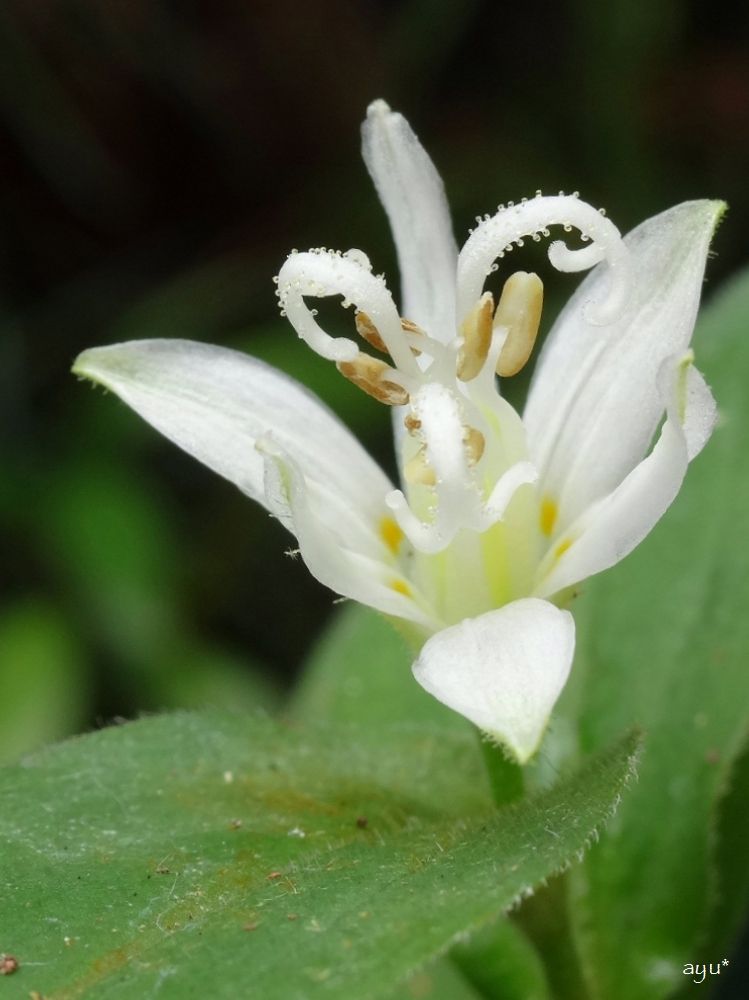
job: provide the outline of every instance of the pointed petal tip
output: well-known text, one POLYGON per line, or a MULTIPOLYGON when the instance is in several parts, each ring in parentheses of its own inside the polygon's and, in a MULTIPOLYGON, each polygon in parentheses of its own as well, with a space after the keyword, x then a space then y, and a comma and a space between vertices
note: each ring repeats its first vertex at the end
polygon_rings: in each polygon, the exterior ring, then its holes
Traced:
POLYGON ((90 348, 86 349, 77 356, 71 368, 73 374, 92 382, 117 391, 114 384, 119 378, 137 375, 140 363, 164 344, 174 349, 180 350, 190 343, 176 338, 169 340, 157 339, 128 341, 90 348))
POLYGON ((95 383, 102 383, 100 361, 102 354, 106 353, 108 348, 96 347, 84 350, 77 356, 71 367, 72 374, 95 383))
POLYGON ((383 118, 393 113, 389 104, 384 99, 378 98, 371 102, 367 108, 367 119, 371 120, 377 118, 383 118))
POLYGON ((389 219, 397 251, 401 276, 402 314, 429 332, 431 336, 446 343, 454 337, 454 292, 457 249, 442 181, 435 167, 406 118, 381 99, 370 104, 361 128, 363 158, 389 219))
POLYGON ((720 199, 697 199, 678 204, 661 214, 664 220, 687 215, 697 231, 706 231, 712 237, 722 221, 728 209, 727 203, 720 199))
POLYGON ((526 764, 539 748, 553 708, 567 680, 574 655, 574 622, 571 615, 548 602, 534 598, 524 598, 439 632, 427 641, 412 668, 416 681, 441 702, 466 717, 520 764, 526 764))
POLYGON ((728 209, 728 205, 723 199, 696 199, 696 200, 685 202, 680 205, 675 206, 675 210, 681 209, 692 210, 696 220, 703 221, 713 234, 722 221, 728 209))
POLYGON ((709 202, 712 210, 714 222, 713 225, 713 233, 718 228, 729 209, 728 203, 720 199, 716 199, 709 202))

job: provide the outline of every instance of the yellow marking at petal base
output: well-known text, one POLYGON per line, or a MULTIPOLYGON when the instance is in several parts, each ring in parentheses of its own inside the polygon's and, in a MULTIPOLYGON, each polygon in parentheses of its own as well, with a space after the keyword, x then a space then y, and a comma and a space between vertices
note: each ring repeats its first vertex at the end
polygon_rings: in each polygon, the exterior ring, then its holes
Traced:
POLYGON ((554 555, 555 559, 559 559, 563 555, 569 550, 573 543, 571 539, 565 539, 556 546, 554 551, 554 555))
POLYGON ((389 585, 392 590, 407 597, 412 597, 413 595, 411 589, 407 583, 407 582, 401 579, 394 579, 389 585))
POLYGON ((390 550, 396 555, 405 535, 397 523, 391 516, 384 516, 380 522, 380 536, 390 550))
POLYGON ((540 528, 543 534, 550 538, 558 515, 558 507, 555 501, 550 497, 547 496, 542 499, 540 507, 540 528))
POLYGON ((683 425, 686 418, 688 383, 689 370, 694 361, 694 353, 691 349, 684 354, 678 364, 676 388, 677 412, 679 422, 683 425))

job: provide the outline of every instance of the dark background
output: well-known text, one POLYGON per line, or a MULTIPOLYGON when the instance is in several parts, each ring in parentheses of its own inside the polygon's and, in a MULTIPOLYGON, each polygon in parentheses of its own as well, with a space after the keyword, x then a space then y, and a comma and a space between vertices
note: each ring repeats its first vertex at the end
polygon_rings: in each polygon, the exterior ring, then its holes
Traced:
MULTIPOLYGON (((624 229, 684 198, 723 197, 731 207, 717 240, 706 293, 745 263, 749 172, 749 5, 641 0, 610 4, 594 0, 517 4, 476 0, 377 2, 370 0, 165 2, 161 0, 6 0, 0 7, 0 458, 0 759, 113 718, 175 705, 273 702, 275 687, 287 683, 332 609, 332 596, 309 577, 301 563, 282 556, 292 539, 240 494, 167 444, 110 396, 92 392, 67 374, 74 356, 85 347, 137 337, 184 336, 247 349, 314 385, 389 467, 388 416, 304 347, 277 313, 271 280, 290 248, 361 246, 398 286, 386 222, 359 156, 359 124, 369 101, 381 96, 406 114, 445 176, 459 242, 477 214, 537 190, 578 190, 624 229)), ((550 312, 574 279, 549 277, 550 312)))

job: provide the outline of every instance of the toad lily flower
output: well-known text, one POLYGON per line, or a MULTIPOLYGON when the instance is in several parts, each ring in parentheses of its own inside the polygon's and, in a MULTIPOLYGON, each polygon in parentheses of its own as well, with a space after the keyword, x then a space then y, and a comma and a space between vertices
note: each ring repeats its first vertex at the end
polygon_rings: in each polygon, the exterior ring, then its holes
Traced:
POLYGON ((300 337, 362 390, 392 408, 402 485, 398 490, 326 407, 288 377, 240 353, 181 340, 140 341, 87 350, 73 370, 111 389, 160 431, 263 505, 296 536, 304 562, 322 584, 406 624, 420 649, 413 668, 417 681, 435 697, 469 719, 523 764, 535 752, 572 665, 574 622, 566 608, 575 584, 617 563, 641 542, 675 498, 690 460, 703 448, 715 422, 715 404, 689 350, 710 239, 723 205, 705 201, 684 203, 646 222, 624 239, 608 218, 573 195, 525 199, 482 218, 458 253, 440 178, 406 121, 379 100, 370 107, 363 129, 363 155, 392 225, 402 277, 402 309, 361 250, 292 252, 277 277, 279 304, 300 337), (538 275, 518 271, 508 276, 496 306, 484 284, 512 248, 547 237, 551 226, 577 231, 581 245, 552 242, 547 256, 561 272, 594 268, 558 318, 540 354, 522 419, 500 394, 496 378, 514 376, 530 357, 541 317, 543 287, 538 275), (332 337, 322 329, 308 299, 341 295, 344 307, 354 306, 357 339, 332 337))

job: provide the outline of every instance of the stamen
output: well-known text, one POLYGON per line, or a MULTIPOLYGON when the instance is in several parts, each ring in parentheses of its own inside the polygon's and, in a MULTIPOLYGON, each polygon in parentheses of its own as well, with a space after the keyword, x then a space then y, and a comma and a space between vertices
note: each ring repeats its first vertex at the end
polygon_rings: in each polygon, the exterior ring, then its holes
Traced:
POLYGON ((384 362, 361 352, 358 357, 352 361, 345 361, 337 363, 338 370, 355 385, 369 395, 381 402, 391 406, 404 405, 409 401, 409 395, 406 389, 397 382, 392 381, 390 377, 396 374, 395 370, 384 362))
POLYGON ((409 344, 412 354, 416 357, 420 355, 422 351, 414 345, 413 340, 428 339, 426 333, 419 325, 408 319, 401 318, 401 326, 404 332, 414 335, 409 340, 409 344))
POLYGON ((412 458, 405 464, 403 472, 404 477, 407 482, 412 485, 419 485, 432 486, 436 485, 436 476, 434 471, 427 461, 425 446, 421 446, 412 458))
POLYGON ((469 466, 475 465, 480 461, 485 449, 485 440, 484 436, 478 429, 471 427, 467 427, 463 438, 466 450, 469 466))
POLYGON ((409 412, 404 419, 404 425, 409 434, 414 435, 420 430, 422 425, 421 420, 412 413, 409 412))
POLYGON ((499 478, 495 484, 478 517, 474 522, 474 530, 484 531, 503 518, 506 510, 518 489, 523 486, 537 482, 538 472, 530 462, 520 461, 509 467, 499 478))
POLYGON ((375 325, 367 314, 360 310, 355 313, 355 324, 357 332, 365 341, 377 350, 388 355, 388 349, 375 325))
POLYGON ((417 324, 410 320, 401 317, 401 325, 403 330, 414 334, 425 335, 424 330, 417 324))
POLYGON ((481 297, 463 322, 461 329, 463 344, 457 356, 457 377, 464 382, 470 381, 478 375, 484 364, 490 347, 492 334, 492 317, 494 310, 494 302, 491 292, 485 292, 481 297))
POLYGON ((508 377, 517 374, 526 364, 531 354, 538 332, 543 304, 543 284, 537 274, 518 271, 509 277, 504 285, 494 320, 495 327, 505 327, 508 333, 497 362, 497 375, 508 377))

